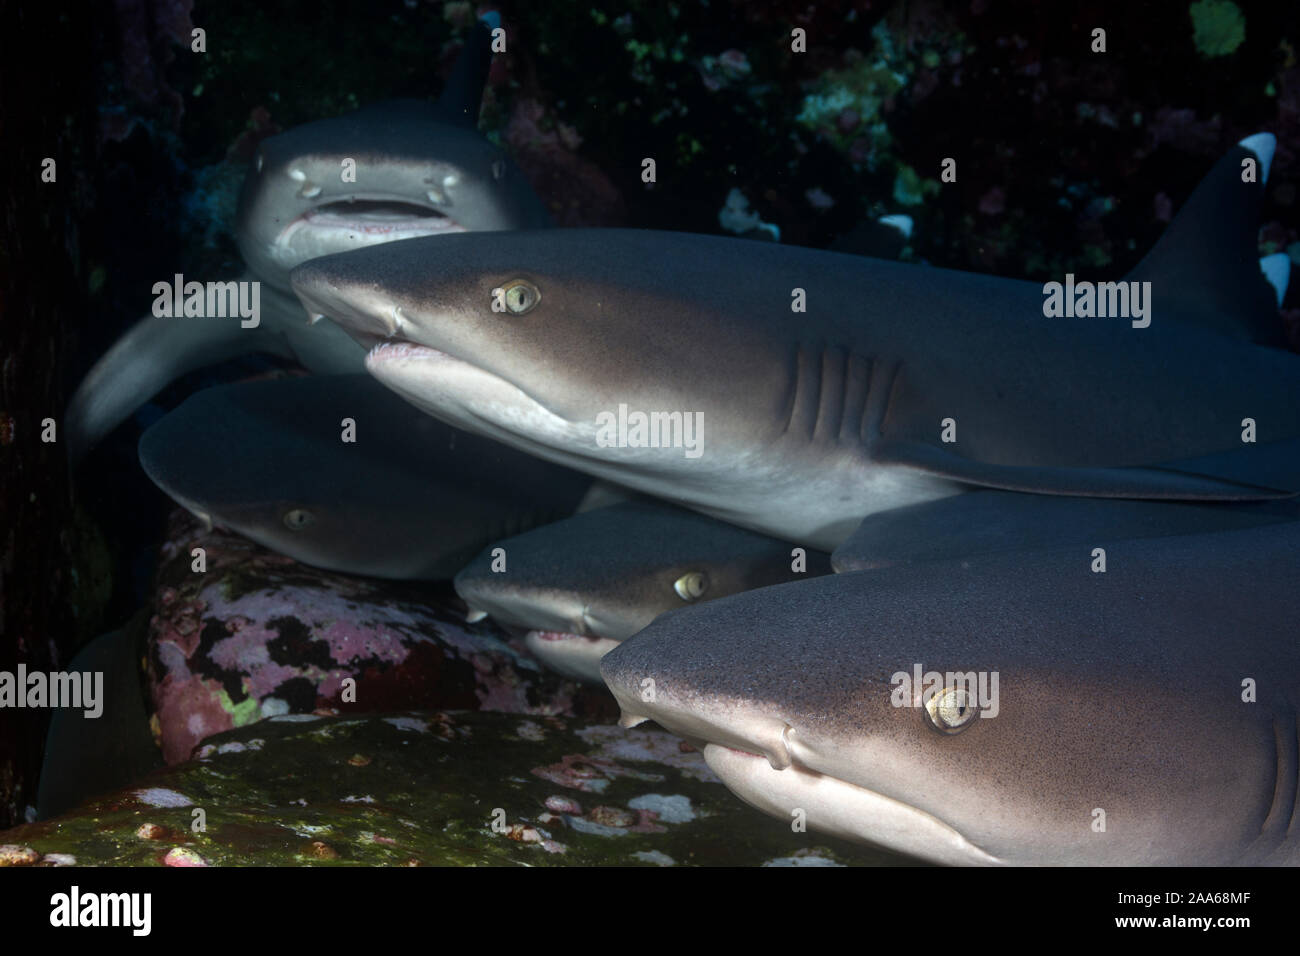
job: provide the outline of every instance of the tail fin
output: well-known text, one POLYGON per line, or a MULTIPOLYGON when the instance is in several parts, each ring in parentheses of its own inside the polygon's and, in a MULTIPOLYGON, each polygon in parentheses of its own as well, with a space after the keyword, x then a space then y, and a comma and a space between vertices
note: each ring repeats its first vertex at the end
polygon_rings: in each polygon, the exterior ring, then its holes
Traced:
POLYGON ((269 352, 287 358, 294 358, 282 337, 259 329, 242 329, 237 320, 166 318, 147 316, 135 324, 94 365, 77 388, 64 414, 64 425, 70 466, 74 468, 103 438, 172 381, 194 369, 256 351, 269 352))
POLYGON ((1151 281, 1157 321, 1161 312, 1176 314, 1235 337, 1244 337, 1263 345, 1284 347, 1284 333, 1277 312, 1275 291, 1261 271, 1257 245, 1259 211, 1275 145, 1272 134, 1262 133, 1247 137, 1231 149, 1199 184, 1154 248, 1127 278, 1139 281, 1151 281))

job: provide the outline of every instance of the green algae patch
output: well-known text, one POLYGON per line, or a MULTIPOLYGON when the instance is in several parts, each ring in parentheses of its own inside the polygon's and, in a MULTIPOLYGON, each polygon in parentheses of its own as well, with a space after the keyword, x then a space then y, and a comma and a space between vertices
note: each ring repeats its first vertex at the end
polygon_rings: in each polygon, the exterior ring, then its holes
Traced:
POLYGON ((1189 12, 1193 25, 1193 41, 1199 53, 1208 58, 1230 55, 1245 41, 1245 19, 1239 7, 1230 0, 1199 0, 1190 6, 1189 12))
POLYGON ((71 814, 0 833, 0 844, 22 848, 21 861, 86 865, 254 866, 421 865, 874 865, 907 863, 901 858, 809 833, 801 833, 746 806, 716 781, 700 755, 664 731, 623 728, 573 719, 480 712, 408 712, 359 718, 288 715, 213 736, 189 762, 153 774, 127 789, 90 801, 71 814))

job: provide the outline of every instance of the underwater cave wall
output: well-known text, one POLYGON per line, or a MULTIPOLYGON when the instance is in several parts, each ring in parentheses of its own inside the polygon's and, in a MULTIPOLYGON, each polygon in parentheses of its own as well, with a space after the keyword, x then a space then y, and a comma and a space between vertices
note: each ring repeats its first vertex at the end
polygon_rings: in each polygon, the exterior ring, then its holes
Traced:
MULTIPOLYGON (((90 70, 93 25, 88 18, 58 9, 63 5, 0 1, 0 51, 10 81, 0 87, 0 197, 4 229, 0 252, 0 671, 15 676, 20 664, 28 670, 52 671, 67 663, 77 640, 76 576, 78 540, 58 427, 68 386, 62 373, 85 302, 79 223, 90 206, 86 148, 95 113, 90 70)), ((0 708, 0 829, 22 821, 25 808, 33 804, 48 709, 0 708)))

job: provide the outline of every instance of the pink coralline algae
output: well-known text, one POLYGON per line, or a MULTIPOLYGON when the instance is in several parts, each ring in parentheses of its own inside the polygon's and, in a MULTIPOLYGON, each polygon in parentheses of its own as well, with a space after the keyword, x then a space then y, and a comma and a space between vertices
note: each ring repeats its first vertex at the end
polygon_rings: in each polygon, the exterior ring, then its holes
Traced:
POLYGON ((170 850, 163 858, 163 863, 168 866, 175 867, 205 867, 209 865, 198 852, 188 847, 177 847, 170 850))
POLYGON ((168 764, 182 762, 207 736, 273 716, 333 712, 373 712, 425 708, 487 709, 535 715, 594 713, 613 709, 606 694, 552 676, 488 622, 470 626, 448 605, 422 599, 416 588, 310 569, 269 553, 223 531, 204 532, 186 513, 173 515, 150 630, 149 663, 154 732, 168 764), (190 550, 198 542, 207 552, 207 572, 192 572, 190 550))
POLYGON ((503 134, 525 176, 546 203, 557 225, 572 227, 607 227, 621 225, 626 215, 623 200, 617 188, 598 166, 576 153, 581 141, 576 131, 548 114, 546 108, 536 100, 526 99, 517 103, 503 134))

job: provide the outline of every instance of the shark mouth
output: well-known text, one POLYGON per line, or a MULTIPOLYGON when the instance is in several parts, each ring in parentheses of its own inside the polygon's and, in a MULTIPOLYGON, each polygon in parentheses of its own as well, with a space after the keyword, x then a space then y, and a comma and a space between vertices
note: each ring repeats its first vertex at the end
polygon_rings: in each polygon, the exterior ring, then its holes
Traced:
POLYGON ((598 637, 582 635, 570 632, 546 631, 535 630, 530 632, 530 636, 535 636, 535 640, 547 642, 590 641, 597 641, 603 639, 598 637))
POLYGON ((301 272, 292 286, 313 324, 329 317, 368 352, 364 365, 374 378, 426 413, 453 425, 520 448, 542 458, 572 465, 574 460, 596 463, 603 461, 594 440, 595 426, 585 421, 575 421, 558 414, 529 389, 475 362, 414 339, 420 326, 404 313, 402 305, 361 292, 343 295, 324 277, 303 278, 301 272))
POLYGON ((563 675, 592 683, 602 683, 599 667, 600 659, 621 642, 606 638, 559 631, 529 630, 524 638, 524 645, 549 668, 563 675))
POLYGON ((971 843, 960 832, 940 819, 916 807, 795 762, 783 769, 775 769, 767 757, 732 747, 706 742, 702 748, 705 762, 731 791, 749 804, 773 816, 789 820, 802 817, 808 828, 899 852, 941 865, 1000 865, 1004 862, 971 843))
POLYGON ((802 819, 808 828, 943 865, 1000 865, 1004 862, 974 844, 950 824, 920 808, 834 775, 816 749, 803 742, 790 723, 759 715, 747 721, 742 714, 731 710, 726 721, 711 719, 693 707, 636 706, 636 692, 609 678, 605 679, 623 711, 618 723, 628 728, 650 719, 700 749, 709 767, 736 796, 757 809, 783 820, 802 819))
POLYGON ((286 229, 286 234, 297 227, 323 231, 352 232, 361 236, 387 240, 468 231, 460 222, 438 210, 414 203, 383 200, 343 200, 324 204, 307 211, 286 229))
POLYGON ((312 207, 288 223, 272 242, 271 258, 287 270, 311 259, 373 245, 406 239, 466 232, 466 227, 436 208, 396 198, 386 197, 366 199, 358 198, 328 202, 312 207))

